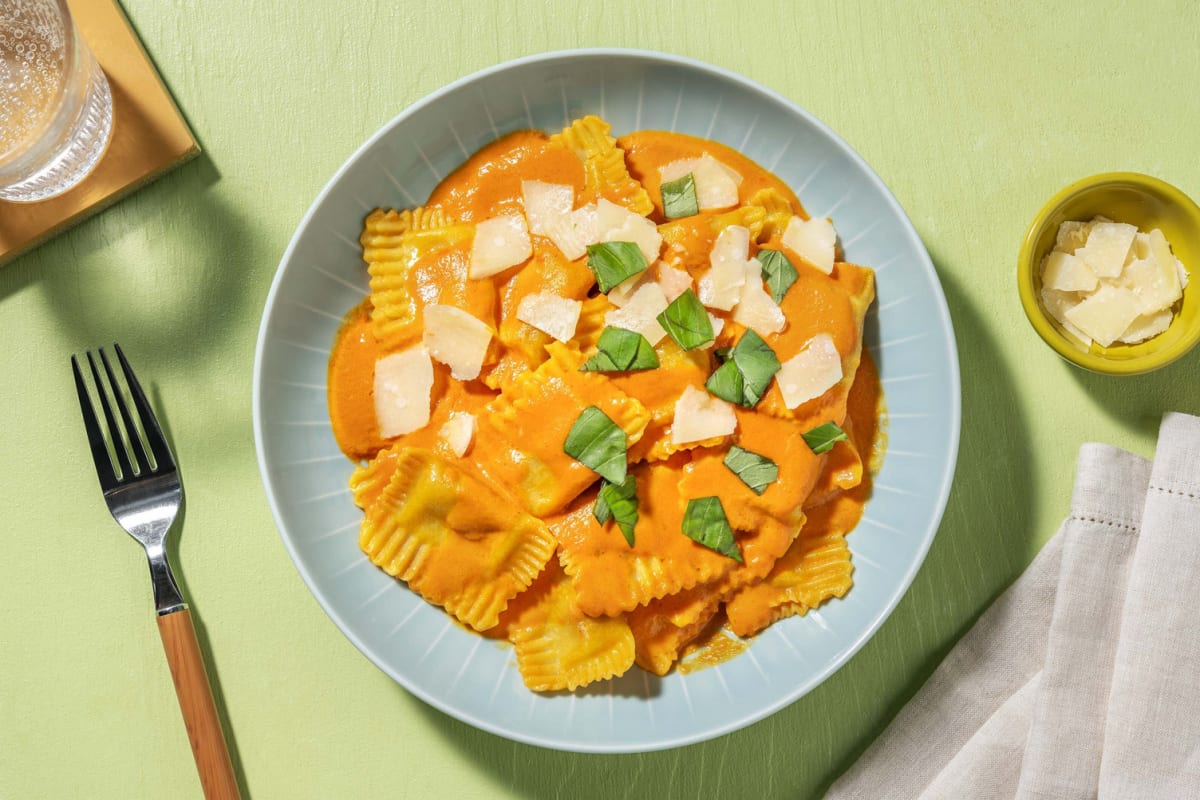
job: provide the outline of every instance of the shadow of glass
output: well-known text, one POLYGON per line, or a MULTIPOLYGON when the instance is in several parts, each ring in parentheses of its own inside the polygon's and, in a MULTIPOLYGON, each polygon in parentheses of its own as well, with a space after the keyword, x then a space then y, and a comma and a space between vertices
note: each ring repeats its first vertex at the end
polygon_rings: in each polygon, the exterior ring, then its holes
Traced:
MULTIPOLYGON (((277 262, 278 253, 240 212, 235 211, 218 192, 205 190, 217 174, 207 158, 199 158, 104 213, 126 217, 108 225, 83 224, 69 236, 51 242, 22 259, 13 286, 34 288, 44 296, 45 313, 62 332, 62 338, 83 350, 104 342, 120 341, 145 376, 186 375, 189 400, 203 405, 208 442, 248 440, 250 425, 246 408, 255 339, 245 333, 255 329, 266 289, 263 275, 277 262)), ((195 456, 196 441, 189 442, 195 456)))

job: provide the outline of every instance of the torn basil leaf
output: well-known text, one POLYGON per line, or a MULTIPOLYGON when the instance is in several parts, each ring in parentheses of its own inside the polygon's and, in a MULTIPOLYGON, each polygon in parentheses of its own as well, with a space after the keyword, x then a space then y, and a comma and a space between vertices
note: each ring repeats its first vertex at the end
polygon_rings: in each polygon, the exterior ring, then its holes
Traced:
POLYGON ((679 179, 661 184, 661 188, 664 216, 669 219, 675 219, 695 215, 699 212, 697 195, 694 177, 692 173, 688 173, 679 179))
POLYGON ((659 360, 653 348, 644 336, 636 332, 617 327, 605 327, 598 340, 598 352, 580 367, 581 371, 616 372, 652 369, 659 367, 659 360))
POLYGON ((594 471, 611 483, 623 483, 627 474, 627 438, 625 432, 602 411, 594 406, 589 406, 579 416, 571 428, 563 446, 564 452, 594 471))
POLYGON ((807 432, 802 435, 806 443, 814 454, 822 454, 831 450, 836 442, 849 440, 847 435, 836 423, 830 422, 821 425, 807 432))
POLYGON ((775 353, 757 333, 749 328, 725 357, 726 361, 715 371, 705 384, 709 392, 728 401, 752 408, 756 406, 766 392, 772 379, 782 366, 775 353))
POLYGON ((715 338, 711 322, 704 307, 693 290, 689 288, 671 302, 665 310, 656 319, 676 343, 685 350, 689 350, 712 343, 715 338))
POLYGON ((593 508, 593 513, 599 524, 604 525, 610 520, 614 520, 631 548, 635 542, 634 533, 638 517, 638 501, 635 476, 630 473, 620 485, 603 480, 593 508))
POLYGON ((730 359, 716 369, 706 382, 705 386, 708 392, 730 403, 741 404, 744 398, 744 380, 735 363, 730 359))
POLYGON ((606 293, 625 280, 646 270, 648 265, 644 255, 636 243, 629 242, 605 242, 587 246, 588 259, 587 264, 595 275, 600 291, 606 293))
POLYGON ((728 468, 755 493, 761 495, 767 487, 778 479, 779 469, 775 462, 761 455, 734 445, 730 448, 723 461, 724 465, 728 468))
POLYGON ((785 254, 778 250, 766 249, 760 249, 756 257, 762 266, 762 275, 772 298, 777 305, 781 303, 784 296, 798 278, 798 272, 785 254))
POLYGON ((704 546, 744 564, 742 555, 734 539, 733 532, 719 499, 714 496, 689 500, 685 512, 682 524, 682 532, 689 538, 704 546))

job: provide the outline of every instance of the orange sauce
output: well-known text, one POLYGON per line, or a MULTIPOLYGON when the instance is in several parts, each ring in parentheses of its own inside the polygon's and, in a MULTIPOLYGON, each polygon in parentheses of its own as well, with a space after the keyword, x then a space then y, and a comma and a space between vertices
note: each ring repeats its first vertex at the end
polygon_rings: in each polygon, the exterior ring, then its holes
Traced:
MULTIPOLYGON (((390 439, 382 437, 374 414, 374 362, 387 354, 371 330, 371 298, 350 311, 334 342, 328 370, 328 406, 334 434, 343 453, 357 462, 369 459, 392 444, 435 449, 440 427, 454 411, 468 411, 479 418, 466 474, 481 479, 516 507, 548 468, 563 477, 579 466, 561 452, 565 429, 578 410, 547 395, 540 424, 524 420, 515 439, 484 423, 500 386, 544 361, 547 336, 515 320, 515 306, 531 292, 548 291, 581 301, 594 292, 594 279, 584 260, 568 261, 547 238, 533 236, 533 258, 522 268, 484 280, 467 279, 470 238, 417 257, 406 273, 407 288, 419 307, 433 302, 454 305, 489 323, 496 331, 480 381, 452 381, 446 366, 436 362, 431 420, 421 430, 390 439)), ((729 560, 680 536, 681 497, 716 496, 741 499, 725 504, 731 524, 740 532, 754 531, 765 515, 781 520, 807 516, 804 532, 826 528, 848 531, 858 522, 886 441, 880 426, 884 400, 875 366, 865 349, 851 389, 832 405, 819 399, 799 407, 794 421, 738 407, 738 444, 777 462, 780 477, 757 497, 721 462, 725 447, 708 455, 693 450, 653 464, 637 466, 641 499, 635 547, 606 548, 591 580, 617 583, 639 553, 693 561, 706 580, 720 578, 729 560), (813 456, 800 435, 805 429, 844 416, 854 447, 839 446, 827 455, 813 456)), ((525 131, 507 135, 473 155, 434 190, 427 204, 466 224, 521 209, 521 181, 537 180, 574 187, 577 207, 597 199, 576 153, 536 131, 525 131)), ((862 290, 871 273, 852 264, 838 264, 830 276, 805 268, 781 304, 789 325, 771 344, 781 362, 791 357, 816 333, 829 333, 841 352, 856 348, 861 329, 848 296, 862 290)), ((619 139, 630 174, 644 185, 655 206, 650 218, 663 223, 658 168, 672 161, 708 153, 742 174, 741 201, 766 188, 780 193, 795 214, 808 217, 795 194, 776 177, 738 153, 717 143, 673 133, 644 131, 619 139)), ((606 376, 613 386, 644 404, 654 420, 667 416, 682 385, 700 385, 716 364, 709 353, 695 350, 659 370, 606 376)), ((677 263, 697 278, 705 272, 721 214, 706 212, 673 222, 667 241, 686 250, 677 263)), ((727 660, 743 650, 745 643, 722 632, 720 614, 678 666, 684 672, 727 660)), ((547 519, 565 550, 574 537, 581 548, 595 548, 595 536, 589 536, 591 493, 547 519)), ((544 579, 512 600, 500 624, 484 635, 504 637, 513 618, 548 590, 544 579)), ((580 608, 589 613, 615 613, 605 597, 581 599, 580 608)), ((729 345, 745 330, 718 311, 727 323, 717 345, 729 345)), ((773 385, 762 402, 783 407, 778 388, 773 385)), ((647 446, 664 425, 653 420, 645 433, 647 446)), ((777 233, 760 247, 781 248, 777 233)))

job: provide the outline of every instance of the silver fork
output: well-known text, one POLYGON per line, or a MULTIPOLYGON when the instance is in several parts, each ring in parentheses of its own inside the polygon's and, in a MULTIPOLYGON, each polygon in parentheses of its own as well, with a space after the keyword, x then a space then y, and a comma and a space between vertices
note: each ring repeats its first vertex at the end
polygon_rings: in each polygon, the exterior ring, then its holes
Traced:
POLYGON ((143 546, 148 559, 161 636, 205 797, 210 798, 239 798, 239 790, 188 607, 173 576, 166 550, 166 537, 182 503, 182 487, 174 459, 153 411, 120 346, 113 344, 141 431, 135 422, 108 357, 102 348, 98 351, 103 370, 98 369, 95 355, 85 353, 104 421, 100 421, 77 357, 70 357, 88 440, 106 504, 118 524, 143 546), (112 411, 115 404, 121 422, 112 411))

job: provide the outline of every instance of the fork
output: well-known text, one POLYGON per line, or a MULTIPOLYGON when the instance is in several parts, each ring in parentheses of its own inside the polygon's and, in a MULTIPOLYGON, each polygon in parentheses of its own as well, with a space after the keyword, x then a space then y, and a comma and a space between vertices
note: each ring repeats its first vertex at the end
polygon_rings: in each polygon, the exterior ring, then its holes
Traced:
POLYGON ((166 551, 166 538, 183 500, 182 487, 175 461, 156 418, 119 344, 113 344, 142 433, 138 429, 104 348, 98 350, 102 373, 92 352, 85 353, 104 421, 99 420, 77 357, 72 354, 71 361, 84 424, 103 495, 112 516, 144 548, 148 559, 161 637, 205 798, 239 798, 239 790, 188 606, 182 596, 173 575, 166 551), (112 410, 113 403, 118 410, 123 430, 112 410))

